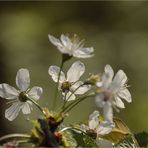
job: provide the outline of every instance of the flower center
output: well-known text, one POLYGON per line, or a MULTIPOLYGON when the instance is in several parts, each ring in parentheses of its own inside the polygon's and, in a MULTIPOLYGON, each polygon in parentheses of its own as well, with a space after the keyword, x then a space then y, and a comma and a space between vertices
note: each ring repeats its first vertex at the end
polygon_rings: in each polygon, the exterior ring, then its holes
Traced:
POLYGON ((94 139, 96 139, 97 135, 96 131, 92 129, 90 129, 86 131, 88 135, 94 139))
POLYGON ((21 92, 19 95, 19 100, 22 102, 26 102, 28 99, 25 92, 21 92))
POLYGON ((69 91, 72 84, 68 81, 64 81, 66 82, 63 82, 61 88, 63 92, 69 91))
POLYGON ((105 102, 109 100, 112 96, 112 93, 110 91, 106 90, 104 92, 104 100, 105 102))

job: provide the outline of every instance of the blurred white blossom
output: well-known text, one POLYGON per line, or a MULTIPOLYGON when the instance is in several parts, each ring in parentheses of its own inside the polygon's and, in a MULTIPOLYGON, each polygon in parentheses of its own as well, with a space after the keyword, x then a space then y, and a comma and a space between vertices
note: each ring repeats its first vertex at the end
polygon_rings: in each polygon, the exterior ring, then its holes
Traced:
POLYGON ((98 82, 96 86, 100 88, 100 92, 96 97, 96 103, 99 107, 103 107, 104 115, 106 119, 111 121, 113 117, 112 112, 112 106, 117 109, 117 107, 121 108, 125 108, 123 101, 120 99, 123 99, 127 101, 129 103, 132 101, 130 92, 128 91, 126 81, 127 83, 127 77, 123 70, 119 70, 115 76, 114 75, 114 72, 111 66, 110 65, 106 65, 104 70, 105 70, 102 77, 102 81, 98 82), (113 79, 113 75, 114 77, 113 79))
POLYGON ((5 113, 5 117, 9 120, 11 121, 15 119, 19 113, 20 110, 22 110, 23 114, 27 114, 31 113, 32 108, 31 105, 32 104, 28 99, 27 101, 27 97, 29 97, 35 100, 38 100, 40 97, 43 91, 41 87, 33 87, 32 89, 28 89, 28 88, 30 84, 30 78, 29 71, 26 69, 21 68, 21 69, 18 70, 16 77, 16 84, 19 89, 20 90, 18 90, 6 83, 0 84, 0 96, 11 101, 7 103, 12 103, 12 105, 7 109, 6 109, 5 113))
POLYGON ((100 115, 98 111, 94 111, 91 115, 90 113, 88 124, 88 126, 84 124, 81 125, 81 129, 86 132, 96 133, 98 135, 104 135, 110 133, 114 127, 115 126, 113 122, 106 121, 102 121, 100 124, 99 119, 99 117, 100 115))
POLYGON ((48 72, 49 74, 55 82, 58 82, 58 78, 59 74, 60 73, 60 74, 59 81, 59 89, 61 89, 63 93, 63 98, 67 100, 68 101, 75 100, 75 95, 81 95, 85 93, 89 90, 91 86, 90 85, 86 85, 81 81, 79 81, 80 77, 82 76, 85 71, 85 67, 83 63, 79 61, 77 61, 72 64, 72 65, 69 69, 67 73, 67 76, 65 76, 65 75, 62 71, 60 72, 60 70, 60 68, 56 66, 50 66, 48 72))
POLYGON ((53 36, 49 34, 48 36, 51 43, 56 46, 59 51, 63 54, 69 54, 67 55, 79 58, 88 58, 93 56, 94 49, 92 48, 94 47, 84 47, 83 41, 79 41, 77 37, 76 39, 75 35, 73 39, 71 39, 67 36, 62 34, 60 38, 61 39, 58 39, 53 36))

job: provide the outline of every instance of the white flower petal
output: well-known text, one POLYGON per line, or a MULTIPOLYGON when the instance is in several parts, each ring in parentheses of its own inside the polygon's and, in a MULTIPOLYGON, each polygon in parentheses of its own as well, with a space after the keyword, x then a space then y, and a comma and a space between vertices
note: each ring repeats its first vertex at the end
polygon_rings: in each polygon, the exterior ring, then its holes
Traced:
MULTIPOLYGON (((76 97, 75 96, 72 92, 68 91, 70 92, 66 93, 66 101, 71 101, 75 100, 76 97)), ((65 93, 61 93, 63 94, 63 99, 65 99, 65 93)))
POLYGON ((34 87, 29 91, 28 96, 34 99, 34 100, 38 100, 41 96, 43 92, 43 89, 40 87, 34 87))
POLYGON ((68 36, 66 36, 62 34, 61 37, 62 44, 68 49, 70 50, 70 48, 72 44, 72 43, 68 36))
POLYGON ((103 82, 101 81, 100 81, 96 83, 97 87, 102 87, 103 86, 103 82))
POLYGON ((124 86, 127 81, 127 77, 123 70, 119 70, 115 76, 111 85, 111 90, 115 92, 117 92, 120 88, 124 86))
POLYGON ((30 114, 32 109, 28 102, 25 102, 24 104, 23 102, 22 109, 23 114, 30 114))
POLYGON ((20 110, 21 110, 22 106, 22 103, 20 102, 15 102, 17 103, 13 103, 9 108, 5 110, 5 117, 10 121, 14 120, 17 116, 18 115, 20 110))
POLYGON ((52 77, 53 81, 58 82, 58 78, 59 74, 60 73, 59 83, 60 82, 61 84, 64 80, 65 82, 65 75, 61 70, 61 74, 60 71, 60 68, 57 66, 50 66, 48 72, 51 77, 52 77))
POLYGON ((67 52, 66 48, 64 46, 60 40, 51 35, 48 35, 50 42, 57 47, 58 50, 62 53, 66 54, 67 52))
POLYGON ((58 47, 62 47, 64 45, 62 45, 60 40, 49 34, 48 37, 50 42, 54 45, 58 47))
POLYGON ((98 126, 99 122, 98 116, 99 118, 99 112, 98 111, 94 111, 89 117, 89 127, 90 129, 94 129, 98 126))
POLYGON ((67 80, 71 82, 76 82, 78 79, 79 81, 79 79, 83 74, 85 71, 85 67, 83 63, 79 61, 75 61, 77 62, 73 63, 69 70, 68 69, 67 76, 67 80))
POLYGON ((121 99, 117 96, 115 96, 115 100, 114 104, 118 107, 121 108, 125 108, 124 104, 121 99))
POLYGON ((108 122, 104 121, 106 122, 101 123, 97 128, 97 135, 104 135, 110 133, 114 127, 115 126, 114 123, 110 122, 112 123, 108 122))
POLYGON ((83 85, 83 82, 79 81, 77 82, 71 86, 71 90, 72 90, 72 92, 74 92, 74 94, 77 94, 80 95, 86 93, 88 90, 90 90, 91 87, 91 85, 83 85), (77 89, 77 90, 76 89, 77 89), (76 91, 75 91, 76 90, 76 91))
POLYGON ((4 84, 0 84, 0 95, 2 98, 9 99, 16 99, 19 95, 19 91, 17 90, 13 87, 7 84, 3 83, 4 84))
POLYGON ((18 70, 16 77, 16 84, 18 88, 22 91, 26 91, 30 84, 30 78, 29 71, 26 69, 22 68, 18 70))
POLYGON ((104 95, 105 94, 101 93, 97 95, 95 99, 96 104, 97 106, 102 108, 103 107, 105 103, 104 99, 104 95))
POLYGON ((107 100, 103 107, 103 113, 105 121, 112 122, 113 122, 113 115, 112 104, 108 101, 107 100))
POLYGON ((114 72, 111 66, 110 65, 106 65, 104 69, 105 72, 103 73, 102 80, 103 86, 104 88, 108 88, 112 81, 113 75, 114 77, 114 72))
POLYGON ((130 94, 129 90, 125 88, 126 89, 121 89, 118 93, 119 97, 123 98, 124 99, 129 103, 132 102, 131 94, 130 94))
POLYGON ((89 48, 79 48, 76 50, 74 50, 73 56, 79 58, 89 58, 95 55, 91 54, 94 52, 94 48, 92 47, 89 48))

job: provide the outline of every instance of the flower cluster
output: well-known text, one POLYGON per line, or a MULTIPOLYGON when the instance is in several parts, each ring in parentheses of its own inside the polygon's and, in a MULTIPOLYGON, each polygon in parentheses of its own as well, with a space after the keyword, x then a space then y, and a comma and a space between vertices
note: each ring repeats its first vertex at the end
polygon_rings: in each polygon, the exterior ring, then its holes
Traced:
MULTIPOLYGON (((86 139, 87 135, 93 141, 94 139, 99 140, 102 136, 107 135, 112 132, 113 129, 116 128, 116 124, 114 123, 113 112, 113 107, 116 111, 120 110, 117 108, 125 108, 124 104, 122 100, 126 100, 128 103, 132 102, 131 95, 127 87, 127 77, 123 70, 119 70, 114 77, 114 71, 110 65, 106 65, 104 69, 102 76, 98 75, 94 75, 88 76, 87 80, 79 80, 85 71, 85 65, 81 61, 77 61, 73 63, 67 72, 67 74, 64 74, 63 67, 66 61, 73 57, 80 58, 88 58, 93 57, 94 53, 93 47, 84 47, 84 43, 82 39, 81 42, 75 35, 72 39, 67 36, 62 34, 59 40, 52 35, 48 35, 50 42, 57 47, 57 48, 61 53, 63 57, 68 57, 63 60, 60 67, 53 65, 49 67, 48 72, 52 79, 57 85, 55 90, 55 94, 59 92, 61 97, 63 100, 63 104, 61 107, 60 111, 55 110, 50 110, 46 108, 41 107, 36 101, 40 98, 43 92, 42 88, 36 86, 30 89, 29 87, 30 83, 30 78, 29 71, 23 68, 19 69, 16 76, 16 83, 18 90, 11 86, 5 83, 0 84, 0 97, 7 99, 12 104, 5 112, 5 116, 8 120, 13 121, 18 115, 21 110, 23 114, 30 114, 32 110, 32 103, 43 113, 43 118, 40 118, 34 122, 34 127, 30 136, 26 137, 33 143, 37 146, 57 147, 61 145, 67 147, 72 146, 72 144, 67 142, 71 139, 69 135, 67 140, 66 141, 67 130, 70 129, 74 132, 78 131, 83 134, 85 133, 86 139), (70 127, 65 127, 63 122, 70 110, 74 108, 78 104, 88 98, 92 98, 98 107, 102 108, 103 114, 102 116, 97 109, 90 115, 87 123, 80 124, 77 128, 72 126, 70 127)), ((54 108, 56 108, 56 103, 57 95, 55 95, 54 101, 54 108)), ((74 136, 71 136, 75 141, 74 136)), ((0 142, 2 141, 0 137, 0 142)))

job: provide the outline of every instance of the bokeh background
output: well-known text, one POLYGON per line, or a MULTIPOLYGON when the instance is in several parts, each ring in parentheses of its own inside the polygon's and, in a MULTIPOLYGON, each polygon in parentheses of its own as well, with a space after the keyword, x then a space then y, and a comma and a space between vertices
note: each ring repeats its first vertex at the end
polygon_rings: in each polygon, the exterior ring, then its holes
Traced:
MULTIPOLYGON (((16 73, 19 68, 28 68, 31 76, 31 86, 41 86, 45 92, 39 102, 43 106, 51 108, 53 101, 53 94, 55 85, 47 73, 49 66, 53 64, 59 65, 61 60, 60 52, 49 42, 48 37, 49 33, 58 37, 63 33, 71 35, 76 34, 85 39, 85 46, 93 46, 95 49, 95 55, 93 58, 80 60, 86 64, 86 72, 83 78, 87 77, 89 73, 98 73, 103 72, 103 69, 106 64, 111 64, 115 71, 121 68, 128 74, 130 89, 132 95, 133 101, 130 105, 126 103, 126 109, 122 110, 116 115, 122 118, 133 132, 148 131, 148 51, 148 2, 145 1, 141 2, 126 1, 114 2, 103 2, 99 1, 93 2, 71 2, 62 2, 55 1, 57 2, 0 2, 0 83, 5 82, 14 86, 16 73)), ((4 111, 9 106, 4 99, 0 98, 0 135, 13 132, 28 132, 31 127, 31 123, 26 120, 30 119, 31 120, 41 115, 35 108, 31 115, 27 116, 20 114, 18 118, 15 121, 11 122, 4 118, 4 111)), ((87 120, 88 116, 96 107, 93 97, 80 104, 71 112, 70 116, 66 119, 65 123, 75 123, 87 120)), ((76 59, 73 59, 64 66, 65 71, 72 63, 76 59)), ((58 107, 62 101, 63 100, 58 100, 58 107)))

